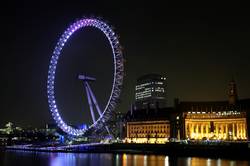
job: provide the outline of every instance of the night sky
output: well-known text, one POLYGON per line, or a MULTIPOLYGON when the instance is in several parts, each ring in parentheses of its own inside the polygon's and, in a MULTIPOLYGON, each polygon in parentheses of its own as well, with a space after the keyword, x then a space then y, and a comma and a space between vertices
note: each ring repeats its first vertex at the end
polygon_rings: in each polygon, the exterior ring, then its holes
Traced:
MULTIPOLYGON (((126 74, 119 111, 126 112, 129 108, 134 99, 134 88, 137 77, 149 73, 159 73, 167 77, 167 102, 169 106, 173 106, 173 99, 177 97, 183 101, 204 101, 226 100, 228 83, 233 77, 238 85, 238 93, 240 98, 250 98, 250 38, 249 9, 237 4, 218 4, 214 5, 202 4, 198 7, 192 4, 164 4, 139 3, 118 3, 91 1, 78 1, 59 2, 42 1, 26 2, 13 1, 10 5, 2 6, 6 10, 1 10, 1 91, 0 122, 1 126, 9 121, 22 126, 41 126, 47 123, 53 122, 48 108, 46 92, 47 71, 51 55, 58 39, 65 29, 78 18, 85 16, 100 16, 115 28, 120 37, 120 41, 124 49, 124 56, 126 60, 125 67, 126 74)), ((77 79, 77 74, 84 73, 96 77, 98 81, 90 84, 101 106, 104 107, 111 84, 112 72, 112 57, 110 47, 102 33, 96 30, 86 28, 74 34, 65 47, 57 68, 56 94, 58 105, 65 120, 71 124, 78 124, 84 121, 89 122, 89 116, 83 84, 77 79)))

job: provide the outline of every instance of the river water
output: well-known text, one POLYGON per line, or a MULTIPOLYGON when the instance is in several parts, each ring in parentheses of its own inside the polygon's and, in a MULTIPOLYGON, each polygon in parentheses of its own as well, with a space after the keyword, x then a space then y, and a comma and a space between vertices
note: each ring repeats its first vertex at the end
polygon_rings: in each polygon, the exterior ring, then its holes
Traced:
POLYGON ((238 160, 222 159, 218 158, 216 159, 196 157, 172 157, 161 155, 152 155, 122 154, 88 153, 57 153, 39 152, 17 151, 0 151, 0 166, 62 166, 79 166, 77 165, 86 166, 171 166, 175 165, 180 166, 250 166, 250 161, 238 160))

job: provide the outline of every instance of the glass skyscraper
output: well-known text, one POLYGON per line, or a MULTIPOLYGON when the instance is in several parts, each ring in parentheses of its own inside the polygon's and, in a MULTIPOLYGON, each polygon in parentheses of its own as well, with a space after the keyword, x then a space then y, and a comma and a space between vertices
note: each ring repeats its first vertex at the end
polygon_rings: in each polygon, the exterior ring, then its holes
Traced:
POLYGON ((161 108, 166 106, 166 77, 163 76, 158 74, 147 74, 137 79, 137 83, 135 89, 135 103, 136 109, 155 108, 161 108))

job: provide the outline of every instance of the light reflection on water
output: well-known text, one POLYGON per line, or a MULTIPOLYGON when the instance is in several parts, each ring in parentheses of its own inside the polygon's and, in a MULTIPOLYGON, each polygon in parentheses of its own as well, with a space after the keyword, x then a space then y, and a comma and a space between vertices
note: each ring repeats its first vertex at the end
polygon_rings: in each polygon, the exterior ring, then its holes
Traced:
POLYGON ((104 154, 94 153, 54 153, 38 152, 16 151, 8 151, 4 152, 0 152, 0 165, 6 166, 19 165, 29 166, 34 165, 39 166, 37 165, 48 166, 76 166, 80 165, 89 166, 87 165, 94 166, 171 166, 175 165, 182 166, 228 166, 235 166, 239 165, 242 166, 246 166, 250 165, 250 161, 237 160, 221 159, 216 159, 196 157, 172 157, 161 155, 156 155, 118 154, 108 154, 102 153, 104 154))

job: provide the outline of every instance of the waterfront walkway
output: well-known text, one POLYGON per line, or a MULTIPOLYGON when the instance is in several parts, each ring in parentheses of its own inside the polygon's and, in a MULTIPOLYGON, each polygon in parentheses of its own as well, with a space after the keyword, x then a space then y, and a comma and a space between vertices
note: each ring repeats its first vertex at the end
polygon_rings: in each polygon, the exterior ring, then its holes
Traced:
POLYGON ((126 153, 149 154, 158 154, 180 156, 204 156, 215 157, 242 158, 249 159, 250 153, 250 143, 248 142, 236 143, 238 142, 229 142, 231 143, 211 144, 210 145, 204 144, 185 144, 177 143, 155 144, 146 144, 116 143, 108 144, 96 143, 73 145, 64 146, 46 147, 39 147, 31 145, 26 145, 6 146, 5 149, 8 150, 23 150, 32 151, 55 152, 63 152, 86 153, 126 153))

